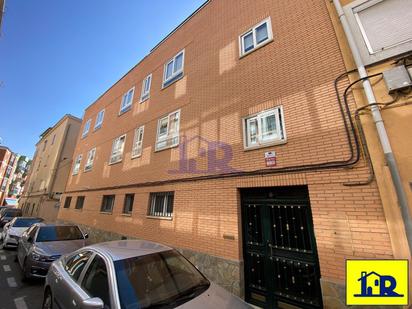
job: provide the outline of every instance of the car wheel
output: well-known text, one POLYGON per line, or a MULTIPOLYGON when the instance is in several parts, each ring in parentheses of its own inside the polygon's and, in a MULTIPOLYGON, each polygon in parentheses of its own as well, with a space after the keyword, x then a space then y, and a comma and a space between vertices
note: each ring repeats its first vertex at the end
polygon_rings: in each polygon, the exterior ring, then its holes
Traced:
POLYGON ((53 301, 51 292, 49 288, 48 288, 45 293, 43 301, 42 309, 52 309, 53 307, 53 301))

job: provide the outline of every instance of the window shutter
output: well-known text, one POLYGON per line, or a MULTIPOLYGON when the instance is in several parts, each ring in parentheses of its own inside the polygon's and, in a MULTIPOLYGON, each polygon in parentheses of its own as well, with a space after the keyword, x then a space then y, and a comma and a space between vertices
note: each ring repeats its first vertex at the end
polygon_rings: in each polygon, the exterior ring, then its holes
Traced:
POLYGON ((376 53, 381 51, 408 41, 412 41, 412 0, 386 0, 375 3, 371 6, 362 6, 354 9, 354 13, 357 14, 356 18, 361 27, 362 34, 364 38, 370 54, 376 53))

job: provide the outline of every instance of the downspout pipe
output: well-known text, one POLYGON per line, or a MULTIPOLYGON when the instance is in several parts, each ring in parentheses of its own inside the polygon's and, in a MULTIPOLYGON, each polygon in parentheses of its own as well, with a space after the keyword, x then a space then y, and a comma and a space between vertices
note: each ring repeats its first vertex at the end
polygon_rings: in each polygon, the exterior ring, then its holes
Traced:
POLYGON ((385 127, 373 90, 372 86, 368 78, 368 75, 359 50, 348 22, 343 10, 340 0, 332 0, 337 12, 357 67, 360 78, 364 78, 362 83, 367 100, 369 104, 380 142, 386 161, 390 171, 392 181, 395 189, 405 228, 406 235, 409 247, 409 251, 412 252, 412 222, 411 218, 406 194, 402 184, 399 169, 396 162, 385 127))

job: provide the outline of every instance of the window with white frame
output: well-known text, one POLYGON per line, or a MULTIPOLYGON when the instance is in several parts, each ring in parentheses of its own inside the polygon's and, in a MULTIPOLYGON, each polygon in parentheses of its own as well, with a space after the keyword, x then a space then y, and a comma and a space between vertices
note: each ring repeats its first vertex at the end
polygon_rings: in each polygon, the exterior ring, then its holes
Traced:
POLYGON ((150 97, 150 90, 151 86, 152 74, 150 74, 143 80, 142 85, 142 89, 141 93, 140 102, 142 102, 146 100, 150 97))
POLYGON ((101 128, 101 127, 103 123, 105 111, 104 109, 102 110, 97 114, 95 123, 94 130, 96 130, 100 128, 101 128))
POLYGON ((160 150, 176 146, 179 144, 179 135, 180 115, 180 111, 176 111, 158 120, 158 124, 156 144, 155 149, 160 150))
POLYGON ((148 212, 148 216, 160 217, 167 218, 171 218, 173 215, 174 192, 158 192, 154 193, 150 193, 150 199, 148 212))
POLYGON ((95 156, 96 152, 96 148, 93 148, 88 152, 87 159, 84 169, 85 173, 87 171, 90 171, 92 169, 95 156))
POLYGON ((134 158, 141 156, 143 147, 144 125, 135 130, 135 132, 133 144, 132 153, 131 157, 134 158))
POLYGON ((126 135, 122 135, 114 140, 112 147, 112 151, 110 159, 110 164, 113 164, 122 161, 123 154, 125 141, 126 139, 126 135))
POLYGON ((412 4, 410 0, 356 0, 351 2, 344 7, 344 11, 350 26, 353 33, 363 61, 367 65, 393 57, 412 50, 412 4))
POLYGON ((180 52, 166 63, 164 67, 163 86, 164 87, 165 87, 171 84, 175 81, 179 79, 183 76, 184 64, 184 56, 185 52, 184 50, 180 52))
POLYGON ((244 119, 245 137, 245 148, 255 148, 278 143, 282 143, 286 141, 286 135, 284 125, 283 109, 281 106, 268 110, 264 111, 258 114, 248 117, 244 119))
POLYGON ((82 134, 82 138, 86 137, 90 129, 91 121, 91 119, 88 119, 86 122, 84 127, 83 130, 82 134))
POLYGON ((247 54, 253 51, 269 42, 273 39, 273 34, 272 29, 271 20, 272 19, 268 18, 256 25, 251 29, 246 32, 240 36, 240 55, 242 56, 247 54))
POLYGON ((130 110, 133 101, 134 91, 134 87, 129 90, 123 95, 121 104, 120 113, 121 114, 129 110, 130 110))
POLYGON ((79 154, 76 158, 73 169, 72 175, 77 175, 79 172, 82 158, 82 154, 79 154))

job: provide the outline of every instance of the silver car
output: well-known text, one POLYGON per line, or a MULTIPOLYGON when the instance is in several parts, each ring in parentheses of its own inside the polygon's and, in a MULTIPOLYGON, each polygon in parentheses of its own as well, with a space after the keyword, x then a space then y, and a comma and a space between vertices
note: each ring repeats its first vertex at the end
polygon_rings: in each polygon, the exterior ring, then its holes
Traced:
POLYGON ((43 221, 43 219, 34 217, 17 217, 5 225, 1 234, 0 233, 0 238, 3 243, 3 247, 6 248, 12 247, 16 248, 19 240, 22 234, 32 226, 33 224, 38 223, 43 221))
POLYGON ((85 246, 85 242, 88 235, 83 233, 77 225, 50 224, 38 223, 29 228, 26 232, 23 233, 18 243, 17 256, 18 261, 23 270, 23 275, 24 279, 28 279, 34 277, 44 278, 45 277, 52 262, 58 259, 61 255, 73 252, 80 248, 85 246))
POLYGON ((215 309, 252 308, 248 304, 207 279, 186 259, 175 250, 166 246, 151 242, 138 240, 125 240, 102 243, 83 248, 71 254, 63 256, 52 264, 46 278, 43 305, 43 309, 58 308, 110 308, 114 309, 125 308, 129 309, 160 308, 191 308, 202 309, 211 308, 215 309))
POLYGON ((22 216, 22 210, 20 209, 9 207, 5 208, 0 211, 0 227, 4 227, 4 225, 11 221, 13 218, 22 216))

